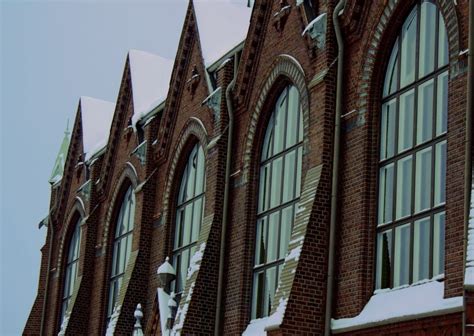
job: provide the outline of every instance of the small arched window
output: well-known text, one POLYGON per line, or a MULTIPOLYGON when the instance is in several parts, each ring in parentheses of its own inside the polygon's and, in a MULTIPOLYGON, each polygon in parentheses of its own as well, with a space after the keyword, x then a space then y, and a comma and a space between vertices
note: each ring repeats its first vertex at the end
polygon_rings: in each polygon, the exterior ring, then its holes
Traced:
POLYGON ((111 317, 118 299, 119 294, 125 272, 131 252, 132 246, 135 211, 135 194, 131 185, 125 193, 125 194, 117 216, 113 246, 112 263, 111 267, 108 302, 107 315, 107 324, 111 317))
POLYGON ((174 292, 179 294, 183 291, 187 273, 190 264, 190 260, 196 250, 196 244, 198 239, 202 221, 205 197, 205 159, 203 150, 199 143, 193 148, 186 164, 181 180, 177 202, 175 232, 173 250, 173 265, 176 271, 176 279, 173 285, 174 292))
POLYGON ((81 223, 82 219, 79 217, 75 225, 73 233, 69 243, 67 258, 67 261, 65 269, 64 283, 62 300, 60 320, 60 326, 62 323, 65 315, 70 303, 73 293, 78 275, 78 271, 80 252, 81 230, 81 223))
POLYGON ((253 275, 253 286, 251 315, 252 319, 268 316, 272 305, 287 250, 292 228, 300 197, 303 141, 303 126, 299 91, 293 86, 287 86, 277 100, 265 132, 260 161, 260 170, 255 248, 253 275))
POLYGON ((418 2, 406 19, 392 50, 385 76, 383 91, 380 132, 376 274, 376 289, 401 286, 425 279, 429 279, 444 272, 445 185, 446 181, 446 141, 448 106, 448 45, 445 25, 441 14, 433 1, 424 0, 418 2))

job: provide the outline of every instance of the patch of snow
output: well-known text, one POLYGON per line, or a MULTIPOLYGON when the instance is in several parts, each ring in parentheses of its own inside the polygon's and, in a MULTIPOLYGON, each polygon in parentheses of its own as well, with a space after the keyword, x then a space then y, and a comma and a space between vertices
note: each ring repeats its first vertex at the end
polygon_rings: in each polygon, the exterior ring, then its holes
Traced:
POLYGON ((200 40, 203 59, 206 67, 210 66, 221 58, 228 52, 245 40, 249 27, 252 8, 247 7, 247 1, 216 0, 212 1, 208 0, 194 0, 194 9, 196 16, 200 40))
POLYGON ((171 335, 173 335, 177 336, 181 334, 180 330, 183 328, 186 316, 192 296, 195 284, 194 282, 193 282, 190 287, 184 304, 182 307, 178 308, 175 320, 180 322, 174 324, 173 328, 171 331, 171 335))
POLYGON ((465 276, 464 283, 466 287, 470 287, 470 289, 474 289, 474 167, 473 169, 472 177, 471 196, 471 200, 469 216, 467 239, 466 262, 465 276))
POLYGON ((196 271, 199 271, 201 262, 206 245, 206 243, 202 243, 199 248, 190 259, 190 263, 187 274, 187 280, 189 280, 196 271))
POLYGON ((144 116, 165 100, 168 92, 174 61, 163 57, 146 52, 137 50, 130 50, 128 54, 130 65, 134 111, 132 122, 134 126, 144 116))
POLYGON ((113 336, 114 334, 118 318, 119 318, 121 309, 121 305, 116 305, 114 308, 113 313, 108 324, 106 332, 106 336, 113 336))
POLYGON ((63 320, 61 324, 60 330, 58 334, 58 336, 64 336, 66 331, 67 327, 70 317, 70 313, 68 312, 66 312, 63 318, 63 320))
MULTIPOLYGON (((322 13, 314 19, 309 23, 308 24, 305 28, 302 33, 302 37, 303 36, 314 27, 317 23, 321 22, 321 20, 325 20, 327 15, 326 13, 322 13)), ((325 33, 324 31, 323 33, 325 33)))
POLYGON ((299 257, 301 253, 302 247, 300 244, 299 246, 298 246, 290 251, 287 255, 285 259, 285 262, 289 261, 293 259, 295 259, 297 262, 299 259, 299 257))
POLYGON ((86 162, 92 155, 105 146, 108 140, 112 120, 115 109, 115 103, 84 96, 80 98, 83 138, 83 148, 86 162))
POLYGON ((464 49, 466 50, 463 50, 459 52, 459 56, 461 56, 468 53, 469 51, 469 49, 464 49))
POLYGON ((280 298, 279 304, 274 313, 267 317, 251 320, 249 324, 243 333, 242 336, 266 335, 268 330, 276 329, 282 324, 287 304, 288 299, 280 298))
POLYGON ((463 301, 463 297, 444 298, 444 282, 434 281, 429 281, 417 285, 413 285, 406 287, 383 291, 373 295, 358 316, 352 318, 332 319, 331 326, 332 331, 336 333, 343 332, 385 324, 392 323, 448 313, 458 311, 462 309, 463 301), (379 308, 384 306, 384 310, 379 308))

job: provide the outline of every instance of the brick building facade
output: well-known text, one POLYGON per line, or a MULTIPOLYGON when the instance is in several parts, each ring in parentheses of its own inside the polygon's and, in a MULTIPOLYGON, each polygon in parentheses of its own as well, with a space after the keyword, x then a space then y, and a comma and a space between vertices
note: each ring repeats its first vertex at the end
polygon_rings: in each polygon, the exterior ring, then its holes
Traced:
POLYGON ((471 151, 467 130, 474 128, 468 116, 469 0, 304 1, 300 0, 276 1, 256 0, 252 8, 224 1, 214 6, 195 0, 183 15, 183 28, 174 61, 131 50, 126 62, 117 102, 108 104, 85 98, 80 100, 62 176, 52 181, 50 213, 44 222, 49 229, 42 254, 38 293, 23 334, 132 334, 135 322, 134 311, 139 302, 143 308, 143 332, 147 335, 161 335, 157 269, 169 256, 178 276, 172 287, 180 295, 171 333, 179 334, 358 335, 447 335, 474 334, 474 285, 470 268, 474 262, 474 231, 470 234, 469 211, 473 217, 471 151), (208 28, 202 18, 204 11, 215 15, 220 26, 208 28), (95 128, 98 113, 104 126, 95 128), (93 144, 89 134, 100 135, 93 144), (224 43, 225 51, 213 48, 224 43))

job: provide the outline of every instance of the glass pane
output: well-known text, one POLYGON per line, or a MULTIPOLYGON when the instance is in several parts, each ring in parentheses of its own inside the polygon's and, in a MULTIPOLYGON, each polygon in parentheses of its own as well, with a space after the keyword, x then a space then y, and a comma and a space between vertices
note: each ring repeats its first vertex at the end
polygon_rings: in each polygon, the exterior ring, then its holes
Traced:
POLYGON ((184 224, 184 208, 180 208, 177 212, 176 224, 175 231, 174 246, 173 244, 175 250, 177 248, 181 245, 181 238, 180 240, 181 235, 182 227, 184 224))
POLYGON ((252 299, 252 319, 259 318, 265 316, 264 307, 264 300, 265 296, 264 291, 264 272, 261 272, 254 274, 253 292, 252 299))
POLYGON ((255 246, 255 265, 260 265, 265 263, 266 261, 267 249, 266 250, 267 224, 267 217, 263 217, 257 221, 256 243, 255 246))
POLYGON ((410 254, 410 225, 408 224, 395 228, 395 247, 394 270, 394 287, 396 287, 410 283, 409 282, 409 276, 410 254))
POLYGON ((260 175, 259 198, 259 202, 258 211, 259 213, 264 211, 268 209, 269 208, 270 192, 270 187, 271 185, 270 180, 271 176, 270 171, 271 163, 261 167, 260 171, 260 175))
POLYGON ((280 226, 279 228, 280 220, 280 214, 278 210, 277 212, 273 213, 269 216, 268 234, 267 257, 267 262, 270 262, 276 260, 278 256, 278 248, 279 234, 280 226))
POLYGON ((382 107, 381 133, 381 137, 380 156, 381 160, 392 157, 394 154, 394 141, 395 123, 396 103, 396 99, 394 99, 389 102, 384 104, 382 107))
POLYGON ((419 58, 419 78, 420 78, 434 71, 435 54, 436 22, 437 7, 433 3, 426 1, 421 4, 420 23, 420 35, 419 58))
POLYGON ((266 315, 269 315, 273 302, 276 290, 277 282, 277 267, 273 267, 266 270, 266 288, 265 309, 266 315))
POLYGON ((203 198, 198 198, 194 203, 194 209, 193 214, 192 227, 191 242, 194 242, 198 240, 199 236, 200 229, 202 221, 202 208, 203 198))
POLYGON ((415 213, 431 208, 431 155, 432 149, 430 147, 416 153, 416 162, 415 195, 415 213))
POLYGON ((302 142, 303 140, 304 131, 303 126, 303 116, 301 104, 299 110, 299 115, 298 117, 299 121, 299 125, 298 138, 299 142, 302 142))
POLYGON ((293 225, 294 220, 293 209, 293 205, 282 210, 282 218, 280 230, 280 240, 279 257, 280 259, 285 258, 287 251, 290 238, 291 234, 291 230, 293 225))
POLYGON ((411 214, 412 177, 412 156, 408 156, 399 160, 397 163, 397 184, 396 207, 396 218, 399 219, 403 217, 407 216, 411 214))
POLYGON ((410 14, 406 20, 402 28, 401 39, 402 39, 401 56, 401 88, 411 83, 415 80, 415 71, 416 49, 417 20, 416 10, 416 7, 410 14))
POLYGON ((180 246, 184 246, 189 244, 191 241, 191 231, 192 219, 193 207, 193 203, 189 203, 185 208, 184 215, 184 221, 182 231, 182 242, 180 246))
POLYGON ((438 44, 438 67, 442 67, 444 65, 448 64, 449 60, 448 43, 445 22, 440 12, 439 19, 439 23, 438 44))
POLYGON ((272 113, 272 115, 267 126, 262 149, 261 160, 263 161, 269 158, 273 155, 273 150, 272 152, 273 146, 273 141, 272 143, 273 137, 274 126, 273 123, 274 116, 272 113))
POLYGON ((393 182, 394 164, 392 163, 380 169, 379 193, 378 218, 379 218, 378 223, 381 224, 387 223, 392 221, 393 195, 393 182))
POLYGON ((188 200, 192 198, 194 196, 195 192, 196 169, 197 167, 197 147, 196 145, 191 153, 188 162, 189 169, 188 170, 188 175, 186 189, 186 198, 184 199, 188 200))
POLYGON ((398 39, 397 39, 392 50, 387 69, 385 77, 383 93, 384 97, 393 93, 396 91, 398 82, 398 44, 398 39))
POLYGON ((298 90, 293 86, 292 86, 289 91, 288 114, 287 118, 286 139, 286 148, 289 148, 297 143, 298 123, 298 116, 300 108, 299 107, 299 101, 300 99, 298 90))
POLYGON ((188 172, 188 166, 186 166, 181 180, 180 188, 178 198, 178 205, 179 205, 185 202, 186 198, 186 191, 188 172))
POLYGON ((377 237, 377 252, 376 275, 376 289, 386 288, 390 287, 390 283, 392 270, 392 257, 391 253, 392 245, 392 231, 384 231, 386 232, 379 233, 377 237))
POLYGON ((295 184, 295 173, 296 155, 297 153, 295 149, 289 153, 285 155, 284 181, 283 182, 283 203, 287 202, 294 199, 295 187, 294 182, 295 184))
POLYGON ((412 147, 413 145, 413 134, 414 112, 414 91, 413 89, 405 93, 400 96, 399 118, 398 137, 398 152, 401 152, 412 147))
POLYGON ((282 157, 275 159, 272 163, 272 170, 270 202, 270 209, 281 204, 282 184, 282 170, 283 158, 282 157))
POLYGON ((124 272, 126 259, 126 239, 123 239, 123 237, 120 241, 120 246, 118 254, 119 261, 118 262, 118 270, 117 268, 118 274, 119 274, 124 272))
POLYGON ((201 146, 197 145, 198 147, 197 155, 196 182, 196 187, 195 194, 198 195, 204 192, 205 184, 204 186, 205 180, 205 163, 204 152, 201 146))
POLYGON ((441 142, 436 145, 435 165, 434 188, 434 207, 445 202, 446 192, 446 141, 441 142))
POLYGON ((176 278, 173 283, 172 286, 174 289, 175 293, 179 293, 182 291, 180 275, 181 263, 181 254, 178 253, 173 255, 173 266, 176 271, 176 278))
POLYGON ((434 215, 434 223, 433 246, 433 276, 439 275, 444 273, 445 244, 445 213, 441 212, 434 215))
POLYGON ((298 150, 297 162, 296 177, 296 189, 295 198, 299 197, 300 196, 301 188, 301 182, 302 162, 302 147, 299 147, 298 150))
POLYGON ((425 279, 429 279, 430 251, 430 216, 422 219, 415 221, 414 234, 414 241, 413 264, 413 282, 425 279))
POLYGON ((286 126, 285 124, 286 122, 287 97, 286 89, 283 94, 282 94, 277 102, 275 109, 274 126, 274 143, 273 154, 275 155, 283 151, 284 141, 284 134, 286 126))
POLYGON ((419 86, 418 97, 417 124, 417 145, 431 139, 432 135, 433 103, 433 87, 434 83, 433 79, 424 83, 419 86))
POLYGON ((447 131, 447 122, 448 100, 448 72, 444 72, 438 77, 437 86, 437 100, 436 123, 436 135, 439 135, 447 131))

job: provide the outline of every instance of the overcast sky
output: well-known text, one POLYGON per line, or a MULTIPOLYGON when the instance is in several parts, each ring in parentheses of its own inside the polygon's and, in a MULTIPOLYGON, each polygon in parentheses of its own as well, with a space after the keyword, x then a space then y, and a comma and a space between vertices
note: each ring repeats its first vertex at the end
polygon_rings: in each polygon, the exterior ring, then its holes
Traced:
POLYGON ((37 224, 48 212, 50 189, 48 182, 68 119, 72 125, 80 95, 90 96, 115 102, 117 95, 128 49, 138 49, 151 52, 174 59, 174 46, 180 34, 182 16, 187 4, 186 0, 39 1, 0 0, 1 42, 0 56, 1 60, 0 77, 1 124, 0 198, 1 208, 0 239, 1 266, 0 273, 0 335, 20 335, 36 295, 39 271, 40 249, 44 242, 46 229, 38 230, 37 224))

